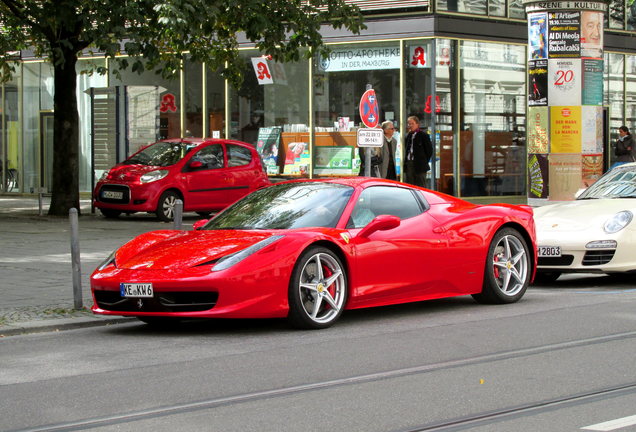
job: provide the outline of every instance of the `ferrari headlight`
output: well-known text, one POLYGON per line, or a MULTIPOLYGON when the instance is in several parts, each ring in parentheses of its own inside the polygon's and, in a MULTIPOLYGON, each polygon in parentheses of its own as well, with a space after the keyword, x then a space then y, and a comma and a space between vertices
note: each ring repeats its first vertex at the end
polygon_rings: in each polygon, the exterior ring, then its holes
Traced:
POLYGON ((105 260, 101 262, 101 263, 97 268, 97 270, 102 270, 112 264, 112 265, 116 266, 115 259, 115 257, 117 250, 114 250, 105 260))
POLYGON ((604 225, 604 231, 609 234, 618 232, 630 223, 633 217, 632 211, 625 210, 617 213, 607 220, 604 225))
POLYGON ((219 271, 227 269, 260 250, 284 237, 281 235, 275 235, 254 244, 243 250, 226 256, 220 259, 211 269, 211 271, 219 271))
POLYGON ((168 170, 155 170, 147 173, 141 176, 140 181, 143 183, 148 183, 156 181, 161 179, 167 176, 169 172, 168 170))

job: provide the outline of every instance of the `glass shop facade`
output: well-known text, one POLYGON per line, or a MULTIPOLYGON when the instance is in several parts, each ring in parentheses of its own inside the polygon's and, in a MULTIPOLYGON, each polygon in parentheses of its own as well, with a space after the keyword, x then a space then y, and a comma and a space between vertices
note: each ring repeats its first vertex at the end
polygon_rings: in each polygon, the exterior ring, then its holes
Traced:
MULTIPOLYGON (((142 147, 159 139, 186 136, 231 138, 256 145, 273 180, 300 177, 314 178, 358 175, 360 162, 356 131, 363 126, 359 101, 368 87, 376 91, 380 122, 393 121, 399 146, 394 157, 400 166, 407 118, 416 115, 436 146, 428 178, 430 188, 476 202, 527 202, 526 144, 528 63, 526 14, 521 2, 498 0, 439 0, 435 2, 358 0, 366 16, 367 29, 358 36, 327 28, 323 34, 332 51, 328 57, 281 64, 272 62, 245 43, 241 48, 245 80, 238 90, 201 64, 186 61, 178 79, 165 81, 151 71, 140 75, 126 70, 120 75, 79 75, 77 86, 80 121, 80 189, 88 194, 102 173, 142 147)), ((53 124, 53 78, 51 65, 22 53, 17 74, 0 88, 1 194, 30 194, 50 190, 52 174, 53 124)), ((618 126, 636 127, 636 48, 632 42, 636 27, 636 7, 628 2, 611 2, 605 22, 604 97, 606 167, 613 161, 609 144, 616 139, 618 126)), ((108 66, 107 60, 87 57, 78 63, 78 72, 94 64, 108 66)))

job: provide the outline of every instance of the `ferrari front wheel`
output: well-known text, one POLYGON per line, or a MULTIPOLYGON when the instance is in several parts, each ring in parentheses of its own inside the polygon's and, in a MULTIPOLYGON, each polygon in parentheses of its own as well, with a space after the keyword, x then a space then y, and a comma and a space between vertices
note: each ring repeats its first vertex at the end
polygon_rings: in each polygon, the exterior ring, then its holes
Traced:
POLYGON ((517 230, 510 228, 504 228, 496 233, 491 242, 487 255, 482 293, 472 295, 479 303, 512 303, 518 301, 524 294, 528 286, 531 275, 531 257, 525 240, 517 230))
POLYGON ((347 296, 347 279, 346 272, 339 258, 329 249, 322 247, 312 247, 305 251, 298 260, 294 268, 289 289, 289 321, 294 327, 306 329, 318 329, 330 327, 341 316, 347 296))

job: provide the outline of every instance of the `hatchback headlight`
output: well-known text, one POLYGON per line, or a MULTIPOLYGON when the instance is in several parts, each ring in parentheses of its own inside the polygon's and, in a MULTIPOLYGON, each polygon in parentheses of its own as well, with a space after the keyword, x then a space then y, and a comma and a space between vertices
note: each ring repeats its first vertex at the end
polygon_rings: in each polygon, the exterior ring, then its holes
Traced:
POLYGON ((156 181, 161 179, 167 176, 169 172, 168 170, 154 170, 156 171, 151 171, 141 176, 140 181, 143 183, 148 183, 156 181))
POLYGON ((625 210, 617 213, 607 220, 604 225, 604 231, 609 234, 615 233, 621 230, 631 222, 633 215, 631 211, 625 210))

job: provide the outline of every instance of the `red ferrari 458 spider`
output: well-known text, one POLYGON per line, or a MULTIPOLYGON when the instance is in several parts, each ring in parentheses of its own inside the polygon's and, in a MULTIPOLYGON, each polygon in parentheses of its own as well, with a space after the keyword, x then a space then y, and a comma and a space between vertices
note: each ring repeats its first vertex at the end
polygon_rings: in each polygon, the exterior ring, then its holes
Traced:
POLYGON ((451 196, 392 181, 359 177, 360 178, 291 181, 277 184, 255 191, 207 221, 196 222, 193 231, 161 230, 140 235, 117 250, 100 265, 90 277, 94 301, 93 312, 100 314, 134 316, 147 323, 159 323, 182 318, 244 318, 287 317, 293 326, 303 328, 324 328, 333 324, 345 310, 471 294, 477 301, 487 303, 513 303, 523 296, 534 275, 536 264, 535 227, 531 207, 504 204, 476 205, 451 196))

